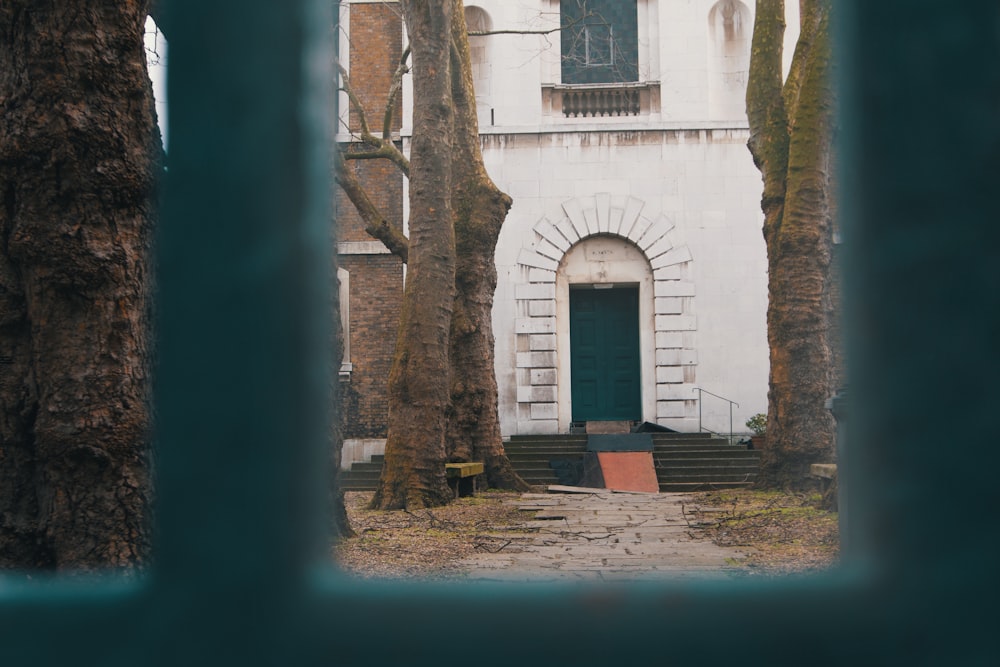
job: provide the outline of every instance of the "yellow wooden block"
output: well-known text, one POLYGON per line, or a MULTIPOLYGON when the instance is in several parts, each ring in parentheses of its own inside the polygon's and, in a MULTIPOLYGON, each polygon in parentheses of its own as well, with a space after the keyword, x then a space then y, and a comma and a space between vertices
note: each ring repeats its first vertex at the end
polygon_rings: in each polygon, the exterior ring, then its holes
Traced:
POLYGON ((468 477, 484 473, 484 464, 480 462, 469 462, 467 463, 449 463, 445 464, 446 472, 446 476, 450 478, 460 477, 468 477))

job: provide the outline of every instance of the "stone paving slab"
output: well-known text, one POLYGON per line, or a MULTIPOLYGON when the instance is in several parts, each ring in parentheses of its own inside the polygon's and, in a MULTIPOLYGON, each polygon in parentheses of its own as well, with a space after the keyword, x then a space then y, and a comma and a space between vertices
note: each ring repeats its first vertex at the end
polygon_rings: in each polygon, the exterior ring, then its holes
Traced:
POLYGON ((645 494, 613 493, 602 490, 588 490, 584 492, 551 494, 528 493, 505 501, 525 512, 525 520, 518 527, 499 536, 510 541, 496 553, 484 553, 465 559, 462 564, 468 570, 468 579, 511 582, 578 581, 628 581, 652 579, 726 578, 739 571, 735 564, 747 556, 745 552, 734 548, 720 547, 696 535, 688 521, 694 508, 690 496, 680 493, 645 494))

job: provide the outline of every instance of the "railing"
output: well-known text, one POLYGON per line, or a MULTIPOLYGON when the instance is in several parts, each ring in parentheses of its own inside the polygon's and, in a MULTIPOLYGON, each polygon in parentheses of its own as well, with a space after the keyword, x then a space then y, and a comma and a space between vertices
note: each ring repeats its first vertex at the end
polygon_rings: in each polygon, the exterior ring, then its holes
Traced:
POLYGON ((734 436, 733 421, 733 406, 739 407, 738 403, 729 399, 695 386, 692 390, 698 392, 698 410, 699 432, 704 431, 718 435, 715 431, 703 427, 702 420, 702 394, 707 394, 718 399, 725 401, 729 404, 729 429, 728 440, 730 445, 732 445, 734 436))
POLYGON ((659 104, 659 85, 655 82, 631 83, 568 85, 552 85, 543 87, 543 95, 547 97, 546 107, 551 109, 550 113, 561 113, 566 117, 600 117, 633 116, 648 114, 659 104))
POLYGON ((636 89, 605 88, 605 89, 566 90, 562 92, 563 113, 568 117, 576 117, 631 116, 640 114, 639 93, 636 89))

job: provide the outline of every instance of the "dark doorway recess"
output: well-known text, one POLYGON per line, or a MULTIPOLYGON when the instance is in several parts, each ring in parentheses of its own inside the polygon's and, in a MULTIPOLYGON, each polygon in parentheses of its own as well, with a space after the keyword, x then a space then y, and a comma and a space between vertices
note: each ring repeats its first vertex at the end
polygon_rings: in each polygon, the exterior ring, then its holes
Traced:
POLYGON ((588 285, 570 288, 570 340, 572 421, 623 420, 637 420, 641 418, 638 286, 603 288, 588 285))

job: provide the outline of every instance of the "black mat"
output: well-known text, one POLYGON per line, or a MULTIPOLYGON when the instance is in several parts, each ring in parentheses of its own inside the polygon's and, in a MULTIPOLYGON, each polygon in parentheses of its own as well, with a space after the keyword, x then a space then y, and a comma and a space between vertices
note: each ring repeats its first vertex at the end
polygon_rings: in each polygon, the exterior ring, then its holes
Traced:
POLYGON ((677 431, 668 427, 646 421, 630 429, 632 433, 642 433, 665 432, 676 433, 677 431))
POLYGON ((653 451, 653 445, 652 436, 648 433, 631 433, 627 434, 594 434, 588 435, 587 450, 593 452, 602 452, 653 451))
POLYGON ((596 452, 587 452, 583 461, 583 474, 579 486, 591 488, 605 488, 605 482, 602 469, 596 452))
POLYGON ((584 464, 583 460, 579 458, 569 459, 557 459, 549 460, 549 465, 553 470, 557 479, 559 484, 569 486, 579 486, 584 473, 584 464))

